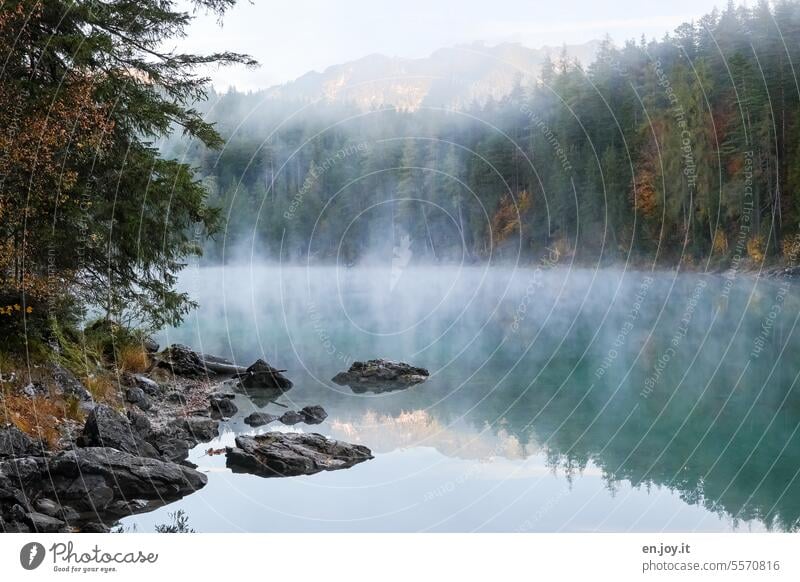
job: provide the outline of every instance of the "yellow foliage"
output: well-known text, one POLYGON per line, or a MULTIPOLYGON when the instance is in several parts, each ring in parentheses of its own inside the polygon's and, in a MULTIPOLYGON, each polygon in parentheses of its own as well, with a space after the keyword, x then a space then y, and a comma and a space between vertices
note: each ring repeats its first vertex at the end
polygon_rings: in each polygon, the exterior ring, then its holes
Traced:
POLYGON ((794 265, 800 257, 800 234, 797 234, 782 240, 782 249, 784 258, 792 265, 794 265))
POLYGON ((728 250, 728 244, 727 237, 724 231, 718 229, 715 233, 713 243, 713 253, 718 254, 725 254, 728 250))
POLYGON ((503 196, 492 219, 490 236, 492 245, 495 246, 501 243, 520 228, 521 222, 521 215, 525 213, 531 206, 531 199, 530 194, 526 191, 522 191, 515 201, 510 195, 503 196))
POLYGON ((561 238, 556 240, 552 246, 552 248, 555 252, 556 256, 556 260, 560 259, 561 257, 568 256, 572 253, 571 245, 569 240, 565 238, 561 238))
POLYGON ((749 239, 747 243, 747 253, 749 258, 756 263, 762 262, 765 256, 765 247, 762 235, 758 235, 749 239))

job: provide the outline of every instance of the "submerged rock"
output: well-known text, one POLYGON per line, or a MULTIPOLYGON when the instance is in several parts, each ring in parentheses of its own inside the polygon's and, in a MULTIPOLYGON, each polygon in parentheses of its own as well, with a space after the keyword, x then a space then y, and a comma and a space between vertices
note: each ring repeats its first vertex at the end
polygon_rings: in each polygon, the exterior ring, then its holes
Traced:
POLYGON ((412 366, 402 362, 395 362, 383 359, 374 359, 366 362, 354 362, 347 372, 342 372, 336 375, 332 380, 335 384, 348 385, 355 393, 372 392, 384 392, 403 389, 426 381, 430 374, 427 369, 412 366))
POLYGON ((292 382, 281 373, 287 371, 274 368, 262 359, 258 359, 255 363, 250 366, 245 372, 239 375, 241 385, 246 388, 250 389, 261 388, 275 388, 283 390, 287 390, 293 386, 292 382))
POLYGON ((252 427, 257 427, 265 425, 275 421, 279 419, 277 415, 261 412, 254 412, 246 417, 244 420, 245 423, 252 427))
POLYGON ((330 439, 318 433, 290 433, 271 432, 261 435, 251 436, 241 435, 235 438, 236 447, 227 449, 226 464, 235 472, 244 472, 266 477, 277 477, 307 475, 325 471, 344 469, 373 458, 371 451, 367 447, 330 439))

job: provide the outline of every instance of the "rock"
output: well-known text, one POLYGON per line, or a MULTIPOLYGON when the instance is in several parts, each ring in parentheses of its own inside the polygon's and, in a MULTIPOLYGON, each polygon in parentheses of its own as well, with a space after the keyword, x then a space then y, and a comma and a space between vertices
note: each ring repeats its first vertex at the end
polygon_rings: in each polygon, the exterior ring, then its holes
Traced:
POLYGON ((140 499, 134 499, 132 500, 121 500, 115 501, 109 505, 106 509, 111 513, 119 515, 130 515, 142 512, 144 510, 150 505, 146 500, 140 499))
POLYGON ((295 411, 288 411, 279 417, 279 421, 284 424, 289 425, 293 425, 304 421, 304 417, 299 413, 295 411))
POLYGON ((208 417, 192 416, 174 420, 152 436, 149 440, 157 449, 163 458, 175 462, 182 462, 187 458, 189 450, 200 442, 207 442, 219 436, 218 422, 208 417))
POLYGON ((46 493, 51 488, 55 498, 81 511, 100 511, 112 506, 113 502, 140 499, 160 504, 176 500, 205 486, 207 478, 204 474, 181 465, 156 459, 136 456, 125 452, 105 447, 89 447, 60 453, 52 458, 46 466, 51 479, 42 479, 46 493))
POLYGON ((192 440, 178 436, 173 436, 161 435, 153 440, 154 445, 163 459, 173 462, 182 462, 188 457, 189 451, 194 444, 192 440))
POLYGON ((52 364, 50 370, 51 375, 58 389, 64 396, 76 398, 81 401, 91 401, 92 397, 90 392, 86 388, 75 376, 72 372, 60 365, 52 364))
POLYGON ((199 355, 186 346, 179 344, 174 344, 153 357, 157 366, 170 370, 174 375, 191 378, 202 378, 207 376, 208 372, 203 363, 199 355))
POLYGON ((226 397, 214 396, 212 395, 209 399, 209 406, 212 418, 222 419, 223 418, 229 418, 236 414, 238 408, 235 404, 232 399, 226 397))
POLYGON ((254 412, 245 418, 244 422, 250 426, 257 427, 265 425, 275 421, 279 419, 277 415, 261 412, 254 412))
POLYGON ((240 381, 242 386, 249 389, 264 388, 277 388, 283 390, 287 390, 293 386, 292 382, 281 373, 286 371, 274 368, 262 359, 258 359, 255 363, 250 366, 244 373, 239 375, 240 381))
POLYGON ((31 527, 34 532, 41 533, 52 533, 59 532, 66 525, 64 521, 38 512, 31 512, 25 515, 25 522, 31 527))
POLYGON ((146 411, 150 409, 152 405, 149 399, 142 389, 137 387, 128 388, 125 393, 125 397, 126 401, 133 404, 146 411))
POLYGON ((181 421, 182 428, 193 438, 200 442, 204 442, 209 441, 219 436, 219 427, 217 422, 212 419, 204 417, 193 416, 187 417, 181 421))
POLYGON ((159 458, 157 450, 149 443, 143 440, 139 435, 135 433, 127 418, 107 405, 99 404, 92 410, 88 417, 78 444, 84 447, 109 447, 135 455, 140 455, 153 458, 159 458))
POLYGON ((397 362, 381 359, 376 359, 365 362, 354 362, 347 372, 341 372, 331 380, 335 383, 341 385, 348 385, 355 393, 363 393, 368 391, 378 393, 402 389, 426 381, 430 374, 426 369, 412 366, 402 362, 397 362))
POLYGON ((299 413, 303 418, 304 422, 311 424, 321 424, 328 416, 322 406, 316 405, 311 406, 307 406, 301 409, 299 413))
POLYGON ((41 383, 37 382, 33 382, 27 384, 22 390, 23 393, 30 398, 40 397, 48 395, 47 389, 41 383))
POLYGON ((147 336, 142 339, 142 346, 148 354, 152 354, 157 353, 160 346, 152 337, 147 336))
POLYGON ((149 439, 152 433, 152 426, 150 421, 146 415, 145 415, 132 409, 127 412, 128 420, 133 431, 141 438, 145 440, 149 439))
POLYGON ((55 502, 49 499, 45 498, 39 498, 34 503, 34 508, 40 513, 53 517, 57 516, 61 512, 61 507, 55 502))
POLYGON ((132 377, 137 387, 143 390, 147 394, 151 396, 158 396, 161 392, 161 388, 159 384, 153 380, 141 374, 134 374, 132 377))
POLYGON ((226 458, 226 465, 236 472, 244 472, 266 477, 273 477, 305 475, 326 471, 348 468, 356 464, 373 458, 370 450, 366 447, 333 440, 316 433, 292 433, 270 432, 262 435, 250 436, 240 435, 235 439, 236 447, 227 449, 226 458))
POLYGON ((202 354, 195 352, 188 347, 180 344, 174 344, 153 357, 157 366, 171 370, 176 375, 191 378, 201 378, 214 374, 232 376, 245 373, 245 369, 223 358, 206 354, 202 354))
POLYGON ((0 428, 0 459, 7 458, 30 456, 41 455, 43 450, 41 445, 12 425, 5 428, 0 428))

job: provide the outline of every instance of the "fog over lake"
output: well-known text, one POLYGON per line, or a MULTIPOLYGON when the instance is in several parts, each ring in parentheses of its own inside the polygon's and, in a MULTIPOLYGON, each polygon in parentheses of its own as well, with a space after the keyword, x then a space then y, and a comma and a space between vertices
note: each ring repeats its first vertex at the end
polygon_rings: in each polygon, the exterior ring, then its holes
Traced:
POLYGON ((260 357, 286 372, 296 385, 284 394, 237 390, 238 414, 221 425, 221 438, 196 447, 189 459, 210 475, 207 488, 154 512, 125 518, 122 525, 149 532, 177 509, 184 509, 197 531, 708 531, 795 530, 800 516, 800 454, 798 376, 796 316, 800 294, 789 284, 746 276, 680 275, 664 272, 528 267, 406 266, 389 264, 355 268, 269 264, 187 268, 180 283, 200 304, 180 328, 163 332, 161 345, 177 342, 248 365, 260 357), (312 431, 369 447, 376 458, 349 469, 301 477, 268 479, 229 472, 223 455, 210 457, 204 451, 233 444, 234 435, 271 430, 312 431), (404 390, 358 394, 329 380, 354 362, 378 357, 402 361, 431 370, 429 381, 404 390), (274 413, 313 404, 321 404, 330 415, 322 425, 248 427, 242 419, 256 409, 274 413))

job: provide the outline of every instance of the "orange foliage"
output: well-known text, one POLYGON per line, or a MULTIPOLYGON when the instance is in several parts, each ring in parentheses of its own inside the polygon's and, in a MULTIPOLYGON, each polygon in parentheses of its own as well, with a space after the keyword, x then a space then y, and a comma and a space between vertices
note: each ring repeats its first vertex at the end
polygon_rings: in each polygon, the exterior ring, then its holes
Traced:
MULTIPOLYGON (((3 74, 0 78, 0 175, 4 178, 0 194, 0 291, 7 296, 28 295, 30 303, 45 301, 68 286, 69 271, 58 268, 59 277, 47 276, 50 244, 42 233, 56 232, 61 226, 57 220, 80 211, 81 194, 78 182, 78 170, 106 147, 113 127, 106 108, 95 99, 93 79, 77 70, 62 78, 57 94, 34 93, 19 75, 3 74)), ((0 4, 0 54, 14 54, 15 48, 24 45, 43 17, 41 3, 0 4)))
POLYGON ((491 244, 495 246, 501 243, 520 228, 521 222, 521 215, 531 208, 531 199, 530 194, 526 191, 522 191, 515 201, 511 196, 507 195, 503 196, 492 219, 490 237, 491 235, 491 244))

